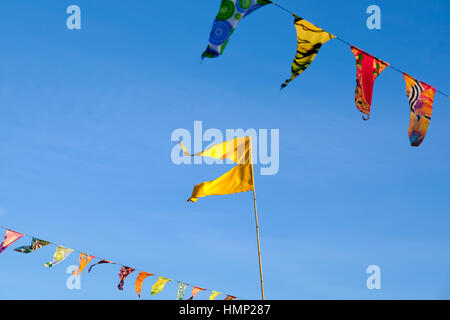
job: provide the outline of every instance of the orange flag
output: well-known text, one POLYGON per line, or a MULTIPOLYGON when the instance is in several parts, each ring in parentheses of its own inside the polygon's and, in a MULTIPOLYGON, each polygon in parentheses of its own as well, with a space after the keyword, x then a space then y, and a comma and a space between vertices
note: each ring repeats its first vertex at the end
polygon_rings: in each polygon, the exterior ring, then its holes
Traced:
POLYGON ((149 276, 154 276, 154 274, 152 274, 145 272, 141 272, 138 276, 136 281, 135 284, 136 293, 137 292, 139 297, 140 297, 142 286, 144 279, 149 276))
POLYGON ((81 274, 84 269, 89 263, 89 262, 95 258, 95 257, 84 253, 80 253, 79 260, 79 268, 72 273, 72 275, 81 275, 81 274))

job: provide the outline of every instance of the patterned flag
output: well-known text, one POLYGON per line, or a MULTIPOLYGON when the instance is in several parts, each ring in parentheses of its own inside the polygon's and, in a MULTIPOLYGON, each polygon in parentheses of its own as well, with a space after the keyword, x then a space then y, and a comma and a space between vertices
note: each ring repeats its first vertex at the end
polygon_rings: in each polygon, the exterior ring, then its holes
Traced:
POLYGON ((194 287, 192 290, 192 296, 187 300, 191 300, 200 292, 205 290, 207 290, 199 287, 194 287))
POLYGON ((202 59, 206 57, 211 58, 217 57, 221 55, 232 34, 240 21, 254 11, 267 4, 272 2, 268 0, 222 0, 218 14, 213 23, 212 30, 210 34, 209 43, 207 48, 202 55, 202 59))
POLYGON ((106 260, 102 260, 92 265, 91 266, 88 270, 88 273, 90 273, 93 267, 100 264, 104 264, 107 263, 112 264, 113 262, 106 260))
POLYGON ((228 294, 224 300, 233 300, 238 299, 236 297, 229 295, 228 294))
POLYGON ((217 296, 221 294, 220 292, 212 291, 211 296, 210 294, 209 300, 215 300, 217 296))
POLYGON ((136 270, 130 267, 122 266, 122 267, 119 273, 119 277, 120 281, 118 285, 118 289, 121 290, 123 290, 124 281, 128 275, 135 271, 136 270))
POLYGON ((137 278, 135 284, 135 289, 138 294, 139 298, 141 293, 142 287, 142 285, 145 278, 149 276, 154 276, 154 274, 152 274, 145 272, 140 272, 140 273, 137 278))
POLYGON ((72 275, 81 275, 82 272, 89 263, 89 262, 95 258, 95 257, 84 253, 80 253, 79 258, 79 268, 72 273, 72 275))
POLYGON ((151 295, 157 294, 158 293, 162 291, 167 282, 171 281, 173 280, 169 279, 163 277, 159 277, 157 281, 153 286, 152 288, 151 295))
POLYGON ((46 246, 46 245, 50 244, 50 242, 41 240, 39 239, 33 238, 30 246, 22 246, 14 249, 15 251, 23 253, 30 253, 35 251, 42 247, 46 246))
POLYGON ((45 264, 44 265, 44 266, 49 267, 51 267, 57 264, 58 264, 64 260, 71 254, 75 251, 74 250, 60 246, 58 246, 54 254, 52 261, 45 264))
POLYGON ((431 119, 433 106, 434 97, 436 89, 429 85, 413 78, 406 74, 404 76, 406 83, 406 92, 409 99, 410 110, 411 112, 408 133, 410 140, 412 146, 419 146, 422 142, 425 136, 431 119))
POLYGON ((1 253, 12 244, 19 239, 25 235, 8 229, 7 228, 4 239, 0 246, 0 253, 1 253))
POLYGON ((355 92, 355 102, 357 107, 363 114, 363 119, 368 121, 370 114, 372 99, 374 83, 379 74, 389 66, 389 64, 372 56, 357 48, 352 46, 351 49, 356 59, 357 75, 357 84, 355 92))
POLYGON ((183 283, 179 282, 177 290, 177 296, 176 300, 182 300, 184 297, 186 289, 188 286, 188 284, 183 283))
POLYGON ((290 81, 294 79, 306 69, 312 62, 318 53, 322 45, 335 37, 335 36, 327 32, 307 21, 293 14, 294 18, 295 18, 294 23, 297 33, 297 38, 298 44, 297 53, 294 59, 291 70, 292 74, 291 78, 285 81, 281 88, 286 87, 290 81))

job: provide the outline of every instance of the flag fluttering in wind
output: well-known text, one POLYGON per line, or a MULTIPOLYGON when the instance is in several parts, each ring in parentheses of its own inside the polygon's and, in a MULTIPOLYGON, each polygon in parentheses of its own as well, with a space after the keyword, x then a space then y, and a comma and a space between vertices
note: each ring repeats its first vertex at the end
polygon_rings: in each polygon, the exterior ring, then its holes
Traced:
POLYGON ((162 291, 167 282, 171 281, 173 280, 163 277, 159 277, 157 281, 153 286, 152 288, 151 295, 157 294, 158 293, 162 291))
POLYGON ((124 266, 123 265, 121 269, 119 272, 119 277, 120 281, 118 285, 118 289, 120 290, 124 290, 123 289, 124 282, 128 275, 135 271, 135 269, 130 267, 124 266))
POLYGON ((280 87, 284 88, 310 65, 318 53, 322 45, 335 37, 335 36, 305 20, 293 14, 294 18, 294 24, 296 29, 298 45, 296 55, 293 62, 291 70, 292 74, 291 78, 285 81, 285 83, 280 87))
POLYGON ((152 274, 145 272, 140 272, 140 273, 137 278, 135 284, 135 289, 138 294, 139 298, 141 293, 142 287, 142 286, 144 279, 150 276, 154 276, 154 274, 152 274))
POLYGON ((103 264, 107 263, 110 264, 113 262, 106 260, 104 260, 104 259, 90 266, 89 270, 88 268, 88 273, 90 273, 93 267, 99 265, 99 264, 103 264))
POLYGON ((209 300, 215 300, 217 296, 221 294, 220 292, 212 291, 211 292, 211 296, 210 294, 209 300))
POLYGON ((406 85, 406 92, 409 99, 410 110, 411 112, 408 133, 410 140, 412 146, 419 146, 422 142, 425 136, 431 120, 434 97, 436 89, 425 83, 417 80, 406 74, 404 74, 406 85))
POLYGON ((0 254, 16 241, 24 236, 24 234, 14 231, 7 229, 5 235, 3 242, 0 245, 0 254))
POLYGON ((357 83, 355 91, 355 102, 358 109, 363 115, 363 120, 368 120, 370 116, 371 105, 372 101, 374 83, 379 74, 389 66, 389 64, 372 56, 357 48, 352 45, 351 49, 356 59, 357 75, 357 83))
POLYGON ((189 154, 181 143, 180 144, 186 156, 207 156, 219 159, 227 159, 239 164, 216 180, 204 182, 195 186, 191 196, 187 201, 196 202, 201 197, 216 195, 224 195, 252 191, 254 186, 253 177, 253 170, 251 145, 251 141, 250 137, 241 137, 232 140, 217 144, 203 151, 193 155, 189 154))
POLYGON ((73 275, 81 275, 82 272, 89 263, 91 261, 96 257, 84 253, 80 253, 79 258, 79 268, 75 270, 72 274, 73 275))
POLYGON ((14 249, 15 251, 23 253, 30 253, 35 251, 38 250, 38 249, 50 244, 50 242, 41 240, 39 239, 33 238, 32 241, 31 245, 27 246, 22 246, 14 249))
POLYGON ((233 300, 238 299, 236 297, 229 295, 228 294, 224 300, 233 300))
POLYGON ((182 300, 184 298, 186 289, 188 286, 188 284, 179 282, 177 289, 177 295, 176 300, 182 300))
POLYGON ((54 254, 53 258, 51 262, 47 262, 44 266, 49 267, 51 267, 58 264, 64 260, 71 254, 75 251, 73 249, 65 248, 67 247, 58 246, 54 254))
POLYGON ((208 47, 202 54, 202 58, 206 57, 211 58, 217 57, 221 55, 227 44, 231 35, 234 31, 240 21, 254 11, 272 2, 268 0, 222 0, 220 6, 219 12, 214 21, 210 35, 208 47))
POLYGON ((205 290, 207 290, 199 287, 194 287, 192 290, 192 296, 187 300, 193 300, 196 295, 200 292, 205 290))

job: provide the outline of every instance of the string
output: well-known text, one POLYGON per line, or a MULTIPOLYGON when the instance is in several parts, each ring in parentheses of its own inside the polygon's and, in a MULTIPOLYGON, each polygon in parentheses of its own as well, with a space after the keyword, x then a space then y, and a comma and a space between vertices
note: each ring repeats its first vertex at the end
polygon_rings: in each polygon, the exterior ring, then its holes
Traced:
MULTIPOLYGON (((30 238, 41 239, 40 237, 33 236, 33 235, 21 233, 25 236, 30 238)), ((178 283, 183 283, 189 286, 195 287, 194 285, 184 282, 176 280, 170 279, 171 280, 178 283)), ((128 266, 120 263, 114 262, 110 262, 110 264, 113 264, 124 267, 130 267, 128 266)), ((66 247, 61 245, 57 243, 48 241, 51 245, 53 245, 66 248, 66 247)), ((73 252, 82 254, 86 254, 86 253, 75 249, 69 248, 74 251, 73 252)), ((13 230, 0 225, 0 228, 13 231, 13 230)), ((139 272, 147 272, 143 270, 134 268, 133 269, 139 272)), ((95 256, 95 258, 102 260, 111 261, 99 257, 95 256)), ((214 290, 206 289, 206 291, 210 291, 212 292, 214 290)), ((154 276, 156 277, 160 277, 160 276, 155 274, 154 276)), ((164 278, 168 279, 165 277, 164 277, 164 278)))
MULTIPOLYGON (((276 3, 272 1, 272 5, 273 4, 280 9, 290 14, 291 15, 296 15, 290 10, 285 8, 277 3, 276 3)), ((390 68, 394 69, 393 70, 398 72, 402 74, 408 74, 405 72, 389 63, 390 68)), ((347 41, 337 36, 336 35, 336 39, 347 45, 351 47, 353 47, 353 45, 347 41)), ((437 93, 438 93, 448 98, 450 98, 450 96, 442 91, 435 88, 437 93)), ((385 61, 387 60, 382 60, 369 54, 366 51, 365 53, 373 58, 377 59, 378 60, 385 61)))

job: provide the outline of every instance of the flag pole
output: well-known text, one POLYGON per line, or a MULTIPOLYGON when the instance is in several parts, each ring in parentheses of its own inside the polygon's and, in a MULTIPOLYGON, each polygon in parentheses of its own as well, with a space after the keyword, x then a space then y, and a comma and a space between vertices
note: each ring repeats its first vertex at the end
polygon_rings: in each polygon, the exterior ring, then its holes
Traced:
MULTIPOLYGON (((264 293, 263 274, 262 270, 261 253, 260 245, 259 230, 258 218, 257 211, 256 196, 254 178, 254 173, 253 166, 252 155, 250 155, 251 161, 252 171, 252 175, 253 195, 254 204, 255 218, 256 228, 257 242, 258 254, 259 264, 260 276, 261 288, 262 300, 266 299, 265 298, 264 293)), ((251 144, 251 136, 250 138, 250 146, 251 144)))

